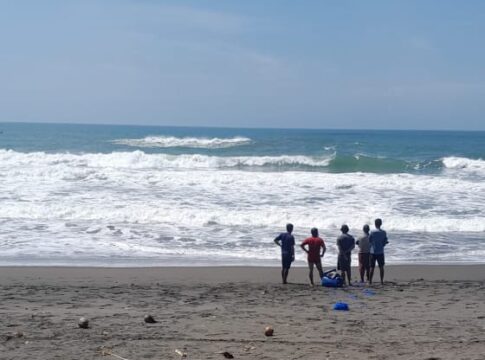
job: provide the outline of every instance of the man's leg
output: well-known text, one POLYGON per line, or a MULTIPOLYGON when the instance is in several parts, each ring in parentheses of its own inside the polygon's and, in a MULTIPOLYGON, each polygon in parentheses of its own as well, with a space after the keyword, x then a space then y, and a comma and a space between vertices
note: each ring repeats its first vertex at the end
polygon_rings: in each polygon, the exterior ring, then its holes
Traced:
POLYGON ((374 255, 371 255, 370 258, 370 274, 369 283, 372 284, 373 278, 375 267, 375 260, 376 260, 374 255))
POLYGON ((378 259, 378 263, 380 270, 380 277, 381 283, 383 286, 384 282, 384 266, 385 262, 384 258, 384 254, 380 254, 378 259))
POLYGON ((282 272, 283 276, 283 284, 287 284, 287 279, 289 271, 289 268, 285 268, 285 270, 284 268, 282 272))
POLYGON ((343 281, 343 285, 344 284, 346 283, 345 279, 346 279, 345 269, 345 265, 344 260, 342 257, 343 256, 339 254, 338 257, 337 265, 337 269, 340 271, 340 275, 343 281))
POLYGON ((365 282, 364 281, 365 265, 363 261, 364 261, 361 254, 359 254, 359 270, 361 281, 361 282, 365 282))
POLYGON ((350 286, 352 285, 351 282, 351 274, 350 265, 347 270, 348 281, 348 285, 350 286))
POLYGON ((309 278, 311 286, 314 286, 313 277, 313 264, 312 262, 308 262, 309 272, 309 278))
POLYGON ((351 284, 351 263, 349 258, 348 266, 347 267, 348 281, 349 287, 351 284))
POLYGON ((371 254, 367 253, 365 255, 365 268, 366 278, 368 282, 370 279, 369 272, 370 274, 370 255, 371 254))
POLYGON ((343 268, 341 268, 341 276, 343 281, 343 285, 346 285, 346 270, 343 268))
POLYGON ((282 283, 285 284, 285 271, 286 265, 285 267, 286 261, 285 263, 286 258, 285 260, 285 255, 282 253, 281 261, 282 265, 281 275, 282 279, 282 283))
POLYGON ((282 257, 282 269, 281 273, 283 285, 287 283, 287 279, 290 267, 291 267, 291 257, 290 257, 286 254, 285 253, 282 257))
POLYGON ((315 264, 317 268, 318 272, 319 270, 320 279, 322 279, 324 275, 322 267, 321 262, 319 262, 315 264))

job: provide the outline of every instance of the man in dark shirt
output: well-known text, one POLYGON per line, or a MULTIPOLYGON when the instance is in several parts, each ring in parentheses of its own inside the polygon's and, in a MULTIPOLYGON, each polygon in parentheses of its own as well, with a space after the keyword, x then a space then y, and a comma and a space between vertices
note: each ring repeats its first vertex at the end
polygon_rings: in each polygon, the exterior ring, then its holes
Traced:
POLYGON ((378 218, 375 221, 375 225, 376 229, 372 231, 369 236, 370 252, 370 284, 372 284, 376 262, 377 262, 380 270, 380 279, 382 286, 384 283, 384 267, 385 263, 384 252, 384 248, 388 243, 387 232, 381 229, 382 224, 382 220, 378 218))
POLYGON ((346 273, 348 280, 348 285, 351 286, 351 252, 355 247, 355 238, 348 234, 349 228, 347 225, 342 225, 341 229, 342 235, 339 236, 337 240, 338 254, 338 262, 337 267, 341 272, 344 285, 346 281, 346 273))
POLYGON ((294 248, 295 242, 294 238, 292 234, 293 228, 293 224, 286 224, 287 233, 282 233, 275 238, 274 241, 277 245, 281 247, 282 265, 282 272, 281 270, 282 280, 283 284, 287 284, 287 279, 289 271, 291 264, 294 260, 294 248))

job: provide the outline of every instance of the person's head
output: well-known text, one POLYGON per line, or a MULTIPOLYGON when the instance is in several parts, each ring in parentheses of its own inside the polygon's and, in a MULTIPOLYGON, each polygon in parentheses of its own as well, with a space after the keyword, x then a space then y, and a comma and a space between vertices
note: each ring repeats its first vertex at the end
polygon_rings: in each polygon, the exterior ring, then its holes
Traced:
POLYGON ((288 233, 292 233, 293 229, 293 224, 289 223, 286 225, 286 229, 288 233))
POLYGON ((382 220, 380 218, 376 218, 378 219, 375 219, 375 227, 379 229, 382 225, 382 220))
POLYGON ((370 230, 370 229, 369 225, 365 224, 363 227, 363 231, 365 234, 369 234, 370 230))
POLYGON ((314 237, 318 237, 319 233, 318 234, 318 229, 316 228, 312 228, 311 231, 311 235, 314 237))
POLYGON ((347 234, 349 230, 349 227, 345 224, 343 225, 342 225, 340 230, 341 230, 342 233, 347 234))

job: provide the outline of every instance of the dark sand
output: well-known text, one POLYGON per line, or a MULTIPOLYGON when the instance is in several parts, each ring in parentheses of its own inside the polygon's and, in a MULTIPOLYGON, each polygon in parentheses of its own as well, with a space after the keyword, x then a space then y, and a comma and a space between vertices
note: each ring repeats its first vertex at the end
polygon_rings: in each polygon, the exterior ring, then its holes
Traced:
POLYGON ((344 289, 311 288, 306 284, 306 268, 292 269, 289 280, 293 283, 286 286, 280 284, 279 269, 230 267, 214 268, 107 268, 5 267, 0 269, 0 359, 117 359, 110 355, 102 356, 102 348, 126 359, 179 359, 176 349, 187 353, 187 359, 225 359, 221 352, 228 351, 238 359, 485 359, 485 265, 467 266, 387 266, 387 285, 370 287, 356 286, 344 289), (350 311, 341 313, 331 309, 337 300, 349 303, 350 311), (88 317, 90 329, 79 329, 76 324, 80 316, 88 317), (144 314, 152 314, 159 322, 155 324, 144 324, 144 314), (263 330, 268 324, 274 327, 274 337, 266 337, 263 330))

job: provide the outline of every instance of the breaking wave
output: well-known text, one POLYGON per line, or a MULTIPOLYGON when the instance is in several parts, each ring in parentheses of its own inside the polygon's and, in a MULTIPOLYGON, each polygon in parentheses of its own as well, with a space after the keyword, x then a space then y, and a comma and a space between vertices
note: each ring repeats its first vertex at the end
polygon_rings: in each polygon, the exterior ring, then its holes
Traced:
POLYGON ((9 163, 16 166, 20 164, 29 165, 53 165, 61 163, 68 163, 75 168, 124 168, 143 169, 148 168, 159 169, 263 169, 276 171, 297 170, 320 171, 338 173, 350 173, 354 172, 391 174, 396 173, 420 173, 439 172, 444 170, 455 171, 480 175, 485 174, 485 161, 459 157, 447 157, 439 160, 423 161, 408 161, 388 158, 374 157, 363 154, 357 154, 352 156, 332 154, 317 156, 293 155, 265 156, 221 156, 198 154, 151 154, 138 150, 127 152, 97 153, 87 153, 83 154, 34 152, 26 153, 0 149, 0 161, 4 164, 9 163))
POLYGON ((472 159, 461 157, 446 157, 441 160, 446 169, 462 170, 472 172, 485 174, 485 160, 479 159, 472 159))
POLYGON ((215 149, 233 147, 250 144, 252 140, 245 137, 221 138, 208 138, 186 137, 178 138, 180 137, 166 136, 148 136, 140 139, 121 139, 113 140, 112 142, 119 145, 124 145, 133 147, 152 148, 171 148, 175 147, 188 148, 198 148, 215 149))
POLYGON ((115 152, 106 154, 100 153, 94 154, 46 153, 42 152, 22 153, 9 150, 0 150, 0 160, 4 163, 10 162, 14 165, 24 164, 29 165, 54 165, 60 163, 68 163, 76 167, 84 168, 88 167, 127 168, 142 169, 147 168, 164 169, 203 169, 256 167, 285 168, 293 169, 301 167, 324 167, 328 166, 333 156, 317 158, 316 157, 283 155, 279 156, 245 156, 225 157, 196 154, 175 155, 163 154, 147 154, 139 150, 131 152, 115 152))

